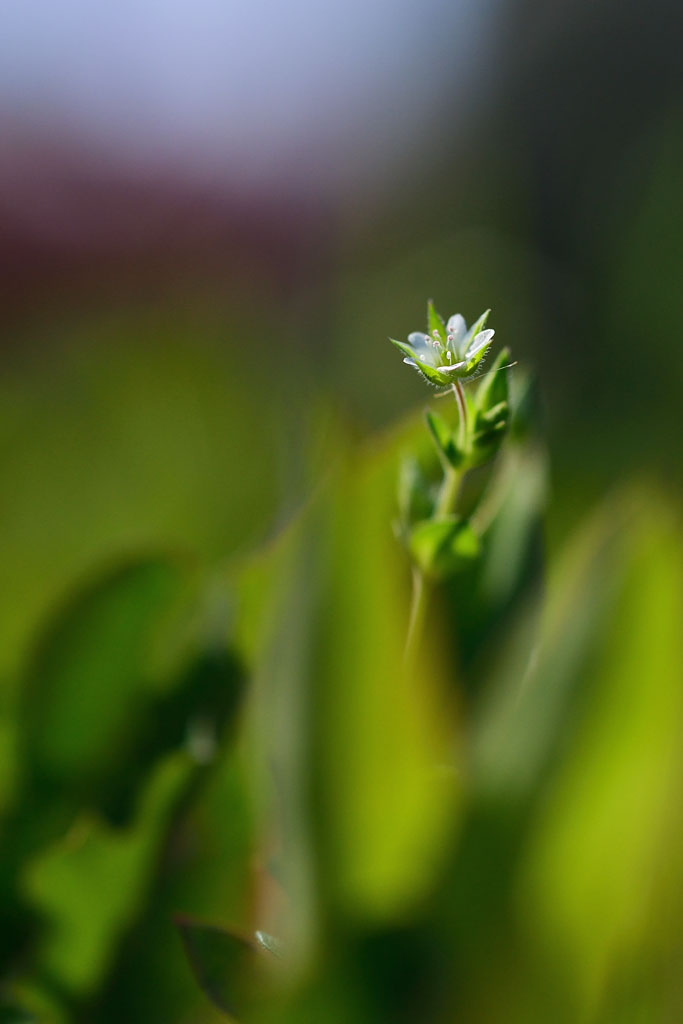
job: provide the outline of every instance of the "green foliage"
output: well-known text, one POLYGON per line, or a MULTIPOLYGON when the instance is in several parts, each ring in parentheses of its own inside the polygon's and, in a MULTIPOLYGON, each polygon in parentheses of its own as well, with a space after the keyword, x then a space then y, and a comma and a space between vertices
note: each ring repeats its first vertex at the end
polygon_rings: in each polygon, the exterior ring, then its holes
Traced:
POLYGON ((680 942, 683 836, 676 804, 681 782, 681 548, 677 512, 670 498, 639 484, 608 499, 567 538, 555 536, 544 568, 543 520, 547 501, 547 469, 534 386, 506 370, 505 350, 467 396, 471 434, 461 450, 456 402, 446 400, 422 422, 416 416, 367 446, 339 431, 313 492, 264 545, 207 572, 178 558, 152 554, 114 558, 84 586, 67 583, 34 635, 15 678, 2 707, 2 1019, 50 1024, 243 1020, 263 1024, 437 1024, 507 1020, 517 1024, 676 1020, 683 950, 680 942), (430 578, 420 637, 409 659, 404 652, 415 568, 430 578), (446 479, 452 508, 439 511, 446 479))
POLYGON ((413 530, 410 537, 410 551, 421 570, 428 575, 437 578, 447 577, 478 556, 480 549, 480 542, 475 532, 469 524, 455 516, 427 520, 417 525, 413 530))
POLYGON ((439 452, 449 466, 455 469, 459 468, 465 460, 465 453, 460 450, 452 430, 440 416, 429 409, 425 414, 426 422, 439 452))
POLYGON ((274 956, 272 937, 257 932, 252 940, 229 932, 220 928, 199 923, 180 917, 177 923, 188 958, 201 987, 213 1003, 231 1017, 241 1019, 253 1015, 254 1009, 265 996, 264 990, 268 984, 267 970, 264 961, 274 956))

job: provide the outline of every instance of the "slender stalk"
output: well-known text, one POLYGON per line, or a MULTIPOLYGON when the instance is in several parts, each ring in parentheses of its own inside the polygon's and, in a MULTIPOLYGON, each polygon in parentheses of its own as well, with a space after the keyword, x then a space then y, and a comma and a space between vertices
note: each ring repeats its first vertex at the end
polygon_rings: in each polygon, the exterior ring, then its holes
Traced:
MULTIPOLYGON (((421 570, 414 566, 412 577, 412 593, 410 614, 404 654, 406 662, 412 658, 417 648, 417 642, 422 630, 428 597, 427 581, 421 570)), ((434 518, 441 518, 452 513, 455 509, 464 472, 449 466, 444 469, 444 477, 434 511, 434 518)), ((465 450, 467 435, 467 408, 465 395, 460 382, 456 381, 452 387, 459 411, 459 444, 461 451, 465 450)))
POLYGON ((462 385, 460 381, 456 380, 453 385, 453 390, 456 401, 458 405, 459 415, 459 444, 461 451, 465 450, 467 438, 467 419, 468 419, 466 399, 462 385))
POLYGON ((417 640, 421 633, 424 616, 426 609, 426 580, 420 569, 414 567, 412 573, 412 592, 410 613, 404 653, 404 662, 409 662, 415 653, 417 640))

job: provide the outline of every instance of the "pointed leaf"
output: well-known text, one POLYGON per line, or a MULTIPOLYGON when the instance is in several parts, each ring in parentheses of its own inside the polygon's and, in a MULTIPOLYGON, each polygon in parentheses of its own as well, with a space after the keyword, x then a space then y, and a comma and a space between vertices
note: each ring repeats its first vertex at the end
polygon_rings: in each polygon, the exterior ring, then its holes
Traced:
POLYGON ((480 412, 477 416, 477 425, 486 426, 494 425, 508 418, 509 414, 509 407, 507 401, 502 401, 485 412, 480 412))
POLYGON ((508 375, 507 370, 503 369, 510 360, 510 350, 505 346, 499 353, 490 369, 482 380, 476 394, 475 403, 478 409, 485 412, 500 403, 508 400, 508 375))
POLYGON ((437 414, 430 410, 426 412, 425 416, 427 424, 438 451, 450 466, 456 468, 461 465, 464 459, 464 455, 457 446, 453 433, 447 423, 437 414))
POLYGON ((398 488, 398 502, 400 518, 403 524, 411 526, 416 522, 429 517, 433 508, 433 498, 430 492, 430 486, 422 471, 418 460, 413 456, 407 456, 401 462, 399 471, 398 488))
POLYGON ((498 453, 507 431, 508 421, 507 417, 492 425, 484 428, 473 435, 469 458, 469 463, 473 468, 482 465, 491 459, 498 453))

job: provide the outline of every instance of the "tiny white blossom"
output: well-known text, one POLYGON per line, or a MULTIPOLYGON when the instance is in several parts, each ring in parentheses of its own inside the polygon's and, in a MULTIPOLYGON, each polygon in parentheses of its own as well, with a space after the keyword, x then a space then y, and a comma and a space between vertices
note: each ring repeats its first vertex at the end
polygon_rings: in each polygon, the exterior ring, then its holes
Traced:
POLYGON ((430 302, 428 309, 428 333, 414 332, 409 335, 407 343, 390 339, 404 354, 404 362, 415 368, 431 383, 447 387, 456 379, 466 379, 474 374, 490 345, 495 333, 493 329, 484 329, 490 311, 486 311, 468 330, 465 319, 459 314, 453 314, 445 325, 430 302))

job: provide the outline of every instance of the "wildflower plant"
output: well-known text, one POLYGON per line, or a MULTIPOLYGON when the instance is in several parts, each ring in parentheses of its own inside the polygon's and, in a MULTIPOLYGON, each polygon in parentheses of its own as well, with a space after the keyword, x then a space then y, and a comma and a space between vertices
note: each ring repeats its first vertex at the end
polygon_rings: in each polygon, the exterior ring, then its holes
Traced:
POLYGON ((428 383, 441 389, 437 397, 453 394, 458 408, 458 424, 455 432, 444 418, 432 410, 426 411, 425 420, 442 466, 442 479, 435 494, 428 488, 412 460, 403 465, 399 490, 400 520, 397 528, 413 561, 413 597, 406 652, 413 647, 424 611, 426 581, 450 576, 476 557, 480 549, 480 539, 473 513, 467 519, 459 512, 458 501, 462 482, 468 472, 493 458, 499 450, 508 428, 510 419, 507 373, 510 356, 508 348, 503 348, 486 374, 481 373, 482 364, 493 342, 494 330, 486 327, 490 311, 486 311, 468 328, 462 315, 455 313, 445 323, 430 300, 427 312, 427 332, 411 332, 407 342, 390 339, 404 356, 404 362, 417 370, 428 383), (479 377, 483 378, 476 390, 467 395, 463 386, 479 377))

